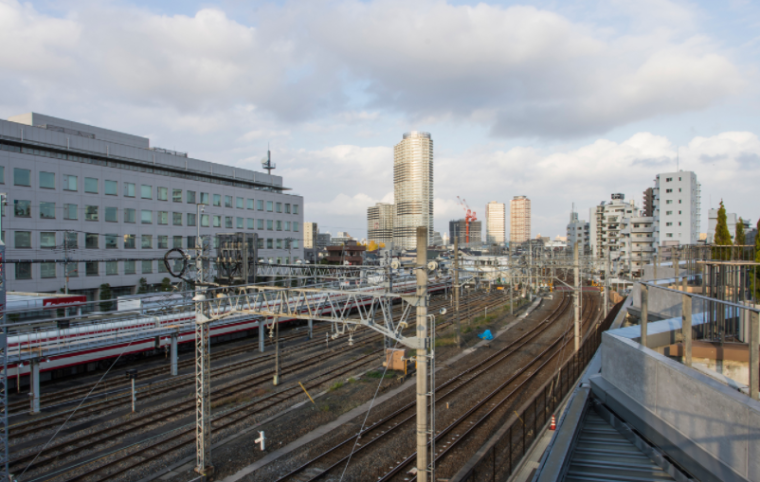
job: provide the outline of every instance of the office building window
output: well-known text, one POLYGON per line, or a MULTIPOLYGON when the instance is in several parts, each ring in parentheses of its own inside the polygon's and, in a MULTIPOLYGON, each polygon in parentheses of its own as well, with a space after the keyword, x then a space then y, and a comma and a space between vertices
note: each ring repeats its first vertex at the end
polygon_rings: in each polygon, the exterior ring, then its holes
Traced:
POLYGON ((214 194, 213 197, 213 205, 217 207, 221 207, 221 195, 217 194, 214 194))
POLYGON ((254 204, 254 200, 252 199, 247 199, 247 209, 252 210, 254 210, 255 206, 254 204))
POLYGON ((187 226, 196 226, 196 214, 194 213, 188 213, 187 216, 187 226))
POLYGON ((300 231, 300 227, 299 222, 293 222, 293 232, 298 232, 300 231))
POLYGON ((244 198, 238 197, 236 199, 236 208, 243 209, 244 209, 244 202, 245 202, 244 198))
MULTIPOLYGON (((292 243, 292 248, 295 249, 299 248, 299 240, 293 240, 292 243)), ((295 259, 297 259, 296 257, 295 259)))
POLYGON ((182 236, 173 236, 173 243, 172 247, 175 248, 182 248, 182 236))
POLYGON ((159 211, 158 213, 157 211, 157 224, 162 225, 168 225, 168 212, 163 211, 159 211))
POLYGON ((290 214, 291 212, 291 205, 289 203, 285 203, 285 213, 290 214))
POLYGON ((136 195, 136 185, 133 183, 124 183, 124 196, 126 197, 130 197, 134 198, 136 195))
POLYGON ((152 186, 150 185, 141 185, 141 198, 144 199, 152 199, 152 186))
POLYGON ((187 190, 187 203, 192 204, 196 204, 196 191, 187 190))
POLYGON ((201 227, 209 227, 209 220, 210 216, 207 214, 202 214, 201 217, 201 227))
POLYGON ((299 214, 299 205, 295 204, 293 206, 293 214, 299 214))
POLYGON ((268 238, 267 241, 267 249, 273 249, 274 243, 273 245, 273 240, 272 238, 268 238))
POLYGON ((282 221, 278 220, 276 222, 276 230, 278 231, 282 231, 282 221))
POLYGON ((118 261, 106 261, 105 266, 106 264, 106 275, 118 275, 118 261))
POLYGON ((141 270, 143 274, 148 274, 152 273, 152 260, 142 260, 141 263, 141 270))
POLYGON ((177 202, 178 203, 182 202, 182 189, 173 189, 172 192, 172 196, 173 202, 177 202))
POLYGON ((108 222, 118 222, 118 209, 115 207, 106 207, 105 210, 105 221, 108 222))
POLYGON ((55 189, 55 174, 50 172, 39 172, 39 187, 46 189, 55 189))
POLYGON ((229 229, 233 228, 233 218, 229 216, 226 216, 225 219, 225 228, 229 229))
POLYGON ((32 263, 28 262, 21 262, 19 263, 15 263, 15 279, 20 280, 28 280, 32 279, 32 263))
POLYGON ((86 276, 99 276, 99 263, 94 261, 90 261, 85 263, 86 267, 86 276))
POLYGON ((70 191, 77 191, 78 189, 77 180, 77 176, 63 174, 63 190, 70 191))
POLYGON ((173 213, 173 225, 178 226, 182 226, 182 213, 175 213, 177 212, 173 213))
POLYGON ((282 239, 278 239, 280 238, 276 239, 276 249, 282 249, 282 239))
POLYGON ((291 229, 291 222, 289 221, 285 221, 285 225, 284 230, 286 231, 290 231, 291 229))
POLYGON ((208 205, 209 203, 209 193, 200 192, 200 204, 208 205))
POLYGON ((19 200, 14 200, 14 216, 18 217, 31 218, 31 201, 19 200))
POLYGON ((52 249, 56 247, 56 239, 55 232, 40 232, 40 248, 47 249, 52 249))
POLYGON ((66 263, 68 264, 64 264, 64 268, 65 276, 72 277, 78 277, 78 263, 66 263))
POLYGON ((153 236, 144 234, 142 235, 141 236, 141 249, 152 249, 153 247, 153 236))
POLYGON ((45 263, 41 263, 40 266, 41 274, 40 272, 41 278, 47 278, 47 279, 56 277, 56 262, 47 262, 45 263))
POLYGON ((136 223, 136 210, 131 208, 125 208, 124 211, 124 222, 127 223, 136 223))
POLYGON ((157 238, 157 244, 158 242, 157 248, 160 249, 168 249, 168 236, 166 235, 159 235, 157 238))
POLYGON ((273 205, 274 205, 273 201, 267 201, 267 212, 273 212, 273 205))
POLYGON ((273 220, 267 220, 267 230, 272 231, 273 229, 274 224, 273 220))
POLYGON ((221 216, 215 215, 213 217, 213 227, 221 227, 221 216))
POLYGON ((157 200, 162 201, 168 201, 168 188, 164 187, 158 187, 157 190, 157 200))
POLYGON ((85 189, 85 192, 88 193, 98 194, 98 179, 96 178, 91 178, 85 177, 85 181, 84 185, 85 189))
POLYGON ((257 238, 257 248, 262 249, 264 248, 264 239, 262 238, 257 238))
POLYGON ((78 233, 74 232, 64 232, 64 249, 78 249, 78 233))
POLYGON ((14 185, 17 186, 31 187, 31 171, 27 169, 14 168, 14 185))
POLYGON ((124 273, 125 275, 136 274, 136 262, 133 260, 126 260, 128 261, 124 261, 124 273))
POLYGON ((99 207, 97 206, 85 206, 85 220, 88 221, 98 221, 98 211, 99 207))
POLYGON ((666 215, 672 215, 672 211, 666 211, 666 215))
POLYGON ((110 195, 117 196, 118 194, 118 182, 116 181, 111 180, 108 180, 104 181, 104 191, 106 195, 110 195))
POLYGON ((96 233, 85 233, 85 249, 99 249, 99 235, 96 233))
POLYGON ((141 210, 141 223, 144 224, 152 224, 152 211, 150 210, 141 210))
POLYGON ((234 207, 233 206, 232 201, 233 203, 233 197, 231 196, 225 196, 225 207, 230 208, 234 207))
POLYGON ((55 202, 40 202, 40 219, 55 219, 55 202))
POLYGON ((258 200, 257 203, 257 210, 259 211, 263 211, 264 209, 264 201, 262 200, 258 200))
POLYGON ((248 218, 247 221, 247 229, 254 229, 254 219, 250 218, 248 218))
POLYGON ((257 229, 262 230, 264 229, 264 220, 262 219, 257 219, 257 229))
POLYGON ((236 220, 236 229, 243 229, 244 227, 244 218, 240 217, 237 217, 236 220))
POLYGON ((124 244, 124 248, 127 249, 136 249, 136 236, 132 234, 125 234, 124 236, 123 234, 124 244))
POLYGON ((167 270, 166 265, 163 261, 159 260, 157 264, 157 273, 168 273, 168 268, 167 270))
POLYGON ((282 204, 281 202, 277 202, 276 205, 276 212, 278 213, 282 213, 282 204))
POLYGON ((104 235, 105 239, 105 249, 118 249, 118 239, 119 235, 115 234, 106 234, 104 235))
POLYGON ((187 236, 186 240, 187 244, 186 245, 188 249, 191 249, 196 247, 196 237, 194 236, 187 236))

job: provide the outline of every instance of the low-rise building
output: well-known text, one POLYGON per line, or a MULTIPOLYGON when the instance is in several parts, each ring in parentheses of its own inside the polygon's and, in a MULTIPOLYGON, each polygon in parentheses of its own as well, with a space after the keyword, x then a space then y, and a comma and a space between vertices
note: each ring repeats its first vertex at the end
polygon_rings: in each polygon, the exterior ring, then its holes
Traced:
POLYGON ((603 202, 590 210, 590 230, 589 241, 592 254, 596 257, 602 259, 608 251, 612 252, 612 257, 617 258, 616 252, 619 250, 619 238, 622 219, 626 217, 632 217, 635 211, 635 206, 634 201, 626 202, 624 194, 620 193, 611 194, 611 202, 603 202))
POLYGON ((654 224, 654 218, 650 216, 642 216, 643 212, 636 216, 623 218, 620 225, 620 230, 619 253, 617 258, 618 266, 622 272, 627 272, 634 277, 638 277, 643 274, 644 266, 652 263, 655 251, 654 224))

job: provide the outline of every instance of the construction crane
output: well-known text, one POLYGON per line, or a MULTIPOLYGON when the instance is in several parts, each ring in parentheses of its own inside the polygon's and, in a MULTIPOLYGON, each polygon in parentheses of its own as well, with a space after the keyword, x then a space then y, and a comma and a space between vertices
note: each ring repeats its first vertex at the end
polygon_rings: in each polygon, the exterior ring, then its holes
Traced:
POLYGON ((462 206, 466 213, 465 219, 466 225, 466 244, 469 245, 470 241, 470 237, 469 233, 470 223, 471 222, 477 221, 476 212, 470 209, 465 200, 464 200, 457 196, 460 205, 462 206))

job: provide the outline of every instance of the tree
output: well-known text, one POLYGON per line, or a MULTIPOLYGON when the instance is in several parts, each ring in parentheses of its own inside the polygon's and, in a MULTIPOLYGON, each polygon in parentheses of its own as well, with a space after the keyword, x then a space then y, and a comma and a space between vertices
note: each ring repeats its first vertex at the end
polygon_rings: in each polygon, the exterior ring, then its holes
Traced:
POLYGON ((101 311, 111 311, 113 307, 112 295, 113 296, 110 284, 106 283, 100 285, 100 301, 101 299, 100 308, 101 311))
MULTIPOLYGON (((735 230, 734 242, 736 246, 742 246, 746 244, 746 239, 744 230, 744 226, 742 218, 740 217, 736 225, 735 230)), ((740 248, 736 248, 737 258, 743 259, 743 250, 740 248)))
POLYGON ((162 279, 162 280, 160 288, 160 291, 164 292, 168 292, 172 291, 172 286, 170 278, 166 277, 162 279))
MULTIPOLYGON (((722 199, 720 204, 715 232, 714 241, 714 246, 729 246, 733 244, 731 238, 727 225, 727 217, 725 208, 722 199)), ((713 249, 713 259, 720 260, 729 260, 731 254, 727 249, 717 247, 713 249)))
POLYGON ((137 294, 144 294, 149 293, 149 286, 145 277, 139 279, 137 294))

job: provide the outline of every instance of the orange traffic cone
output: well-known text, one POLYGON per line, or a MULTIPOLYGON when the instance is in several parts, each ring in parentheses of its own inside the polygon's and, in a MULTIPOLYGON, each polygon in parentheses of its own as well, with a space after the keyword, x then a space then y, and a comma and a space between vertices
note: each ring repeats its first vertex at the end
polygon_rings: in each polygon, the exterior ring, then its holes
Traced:
POLYGON ((554 431, 556 428, 556 422, 555 415, 552 415, 549 430, 554 431))

